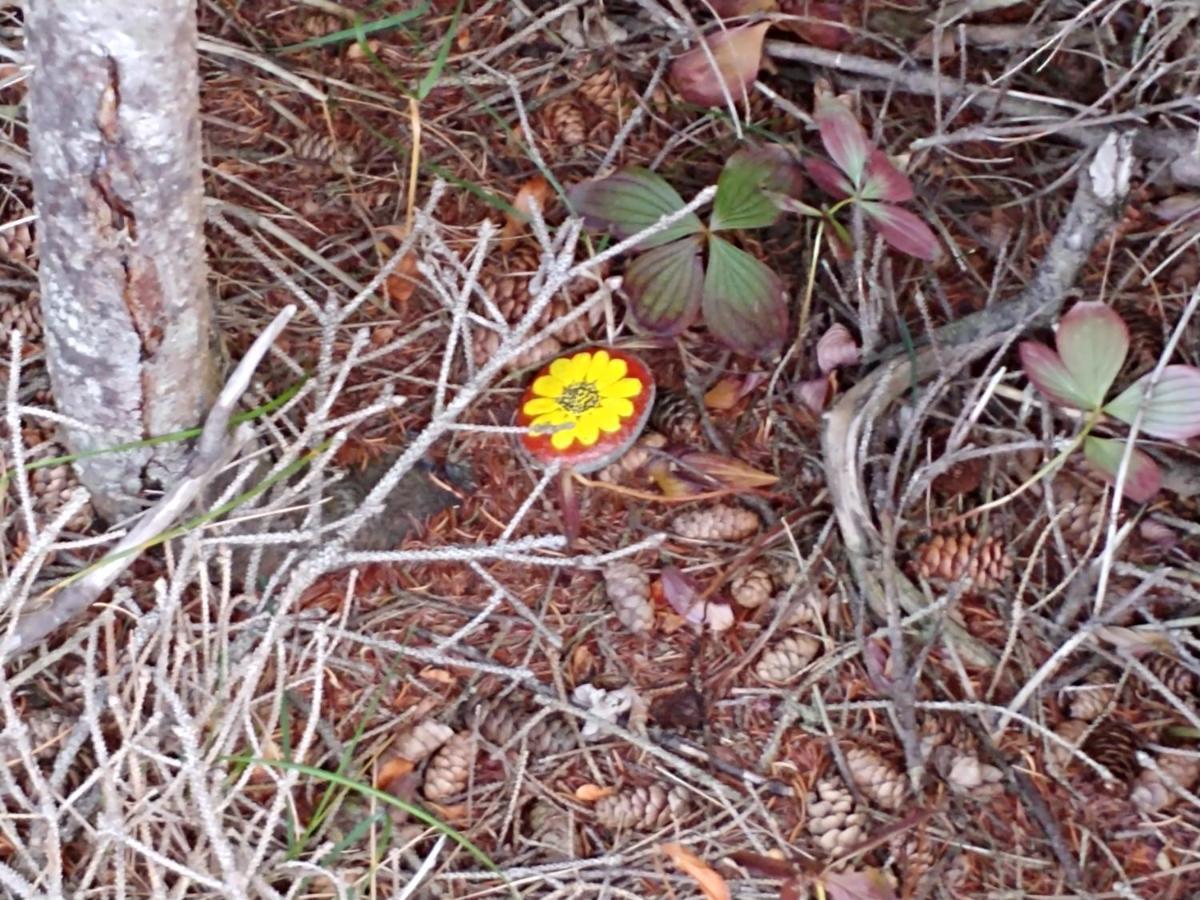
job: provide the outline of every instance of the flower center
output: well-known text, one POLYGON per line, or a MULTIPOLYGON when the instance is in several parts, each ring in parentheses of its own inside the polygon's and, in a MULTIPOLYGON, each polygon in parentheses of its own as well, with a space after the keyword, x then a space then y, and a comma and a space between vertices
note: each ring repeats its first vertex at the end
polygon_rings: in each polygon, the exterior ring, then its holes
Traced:
POLYGON ((558 400, 559 405, 567 411, 577 415, 600 405, 600 394, 596 385, 592 382, 585 381, 566 385, 558 400))

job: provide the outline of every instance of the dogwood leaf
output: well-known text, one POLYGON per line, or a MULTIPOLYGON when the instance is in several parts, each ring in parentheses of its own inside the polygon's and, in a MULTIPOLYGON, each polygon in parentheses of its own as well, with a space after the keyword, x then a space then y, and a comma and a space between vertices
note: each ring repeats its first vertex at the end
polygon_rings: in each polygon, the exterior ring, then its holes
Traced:
MULTIPOLYGON (((654 225, 664 217, 681 209, 686 205, 676 190, 661 176, 643 167, 629 167, 604 178, 576 184, 569 192, 570 204, 591 228, 608 229, 622 238, 631 236, 654 225)), ((639 243, 639 248, 650 249, 699 232, 704 228, 701 220, 692 212, 678 221, 639 243)))
POLYGON ((814 120, 817 124, 823 145, 836 165, 845 173, 854 188, 861 186, 867 161, 872 148, 864 130, 849 107, 826 88, 817 90, 815 96, 814 120))
POLYGON ((742 148, 732 155, 726 163, 719 177, 713 212, 709 226, 712 231, 721 230, 766 227, 777 221, 781 211, 779 205, 772 200, 768 192, 797 193, 802 189, 803 179, 797 172, 798 167, 784 148, 776 146, 742 148))
POLYGON ((805 160, 804 165, 808 174, 823 191, 836 199, 842 199, 854 193, 854 187, 844 173, 834 165, 823 159, 815 158, 805 160))
POLYGON ((1083 409, 1094 409, 1100 406, 1124 362, 1129 344, 1129 333, 1125 322, 1112 308, 1101 302, 1085 301, 1076 304, 1061 320, 1056 335, 1058 354, 1066 368, 1071 374, 1086 404, 1083 409))
MULTIPOLYGON (((1145 503, 1160 490, 1162 477, 1158 466, 1150 456, 1141 450, 1134 448, 1131 454, 1123 489, 1123 495, 1138 503, 1145 503)), ((1115 482, 1126 447, 1126 441, 1089 437, 1085 439, 1083 448, 1085 457, 1100 474, 1111 482, 1115 482)))
POLYGON ((782 283, 777 274, 756 258, 718 236, 711 236, 709 243, 709 258, 703 286, 702 307, 706 324, 717 339, 735 351, 756 356, 770 356, 778 351, 786 338, 788 323, 787 306, 782 283))
POLYGON ((1200 435, 1200 368, 1183 365, 1165 366, 1147 402, 1146 397, 1152 372, 1141 378, 1104 407, 1104 412, 1132 425, 1140 407, 1142 411, 1140 428, 1148 434, 1170 440, 1183 440, 1200 435))
POLYGON ((866 176, 860 191, 860 198, 865 199, 881 200, 893 203, 902 203, 913 199, 914 193, 911 181, 891 160, 882 150, 872 148, 866 164, 866 176))
POLYGON ((1062 407, 1074 409, 1088 409, 1088 404, 1084 393, 1055 351, 1041 342, 1025 341, 1018 346, 1018 353, 1023 370, 1034 386, 1052 402, 1062 407))
POLYGON ((939 247, 937 239, 930 228, 917 215, 894 204, 874 201, 863 201, 859 205, 888 245, 894 249, 911 256, 925 260, 931 260, 936 257, 939 247))
POLYGON ((630 297, 630 310, 636 322, 645 330, 666 335, 679 334, 694 322, 700 310, 704 276, 700 253, 701 238, 690 237, 646 251, 627 265, 623 285, 630 297))

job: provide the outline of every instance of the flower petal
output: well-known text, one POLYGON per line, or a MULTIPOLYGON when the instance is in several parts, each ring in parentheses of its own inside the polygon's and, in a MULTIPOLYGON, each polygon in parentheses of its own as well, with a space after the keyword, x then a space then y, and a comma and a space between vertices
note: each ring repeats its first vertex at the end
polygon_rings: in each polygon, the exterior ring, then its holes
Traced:
POLYGON ((547 428, 561 425, 573 420, 570 414, 563 410, 557 409, 536 416, 529 424, 530 430, 537 431, 547 430, 547 428))
POLYGON ((560 408, 557 402, 553 397, 542 396, 538 396, 526 402, 522 409, 525 414, 531 416, 538 416, 560 408))
POLYGON ((588 372, 592 362, 593 357, 591 353, 585 351, 574 355, 569 361, 570 365, 570 377, 565 380, 569 383, 578 383, 586 380, 588 372))
POLYGON ((606 373, 612 361, 606 350, 601 349, 596 351, 592 354, 590 363, 584 378, 595 385, 599 385, 601 379, 606 373))
POLYGON ((595 383, 602 393, 606 393, 608 388, 625 377, 628 371, 628 366, 625 360, 621 359, 611 359, 608 364, 602 376, 596 379, 595 383))
POLYGON ((564 357, 560 357, 552 361, 550 368, 550 376, 558 380, 560 386, 559 393, 563 385, 571 381, 572 363, 572 358, 564 357))
POLYGON ((576 438, 576 428, 571 428, 556 432, 551 437, 551 441, 552 447, 556 450, 563 451, 569 448, 576 438))
POLYGON ((633 378, 622 378, 606 388, 603 393, 606 397, 621 398, 631 398, 639 395, 643 388, 643 384, 639 379, 633 378))
POLYGON ((531 389, 534 394, 543 397, 556 398, 562 393, 564 386, 561 380, 553 375, 541 375, 534 382, 531 389))
POLYGON ((614 433, 620 430, 622 426, 621 417, 618 412, 606 403, 599 408, 594 410, 592 414, 600 430, 606 433, 614 433))
POLYGON ((588 447, 594 445, 599 438, 600 431, 594 410, 589 410, 581 416, 575 426, 573 433, 575 437, 583 446, 588 447))
POLYGON ((601 403, 600 410, 605 411, 611 411, 622 418, 634 415, 634 406, 631 400, 623 398, 608 396, 601 403))

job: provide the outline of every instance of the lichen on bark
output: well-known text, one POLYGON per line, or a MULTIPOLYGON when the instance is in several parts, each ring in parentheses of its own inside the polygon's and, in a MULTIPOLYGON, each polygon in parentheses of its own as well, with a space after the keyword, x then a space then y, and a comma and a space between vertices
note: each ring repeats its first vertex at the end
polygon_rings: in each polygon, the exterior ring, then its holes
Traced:
MULTIPOLYGON (((199 425, 218 388, 218 361, 212 349, 213 310, 207 290, 204 250, 196 23, 193 0, 165 0, 132 6, 125 0, 42 0, 29 6, 26 49, 34 69, 30 79, 29 126, 48 364, 57 406, 81 425, 64 429, 70 450, 87 452, 199 425)), ((137 510, 149 489, 180 475, 188 447, 173 441, 160 446, 82 460, 76 465, 100 512, 110 519, 137 510)))

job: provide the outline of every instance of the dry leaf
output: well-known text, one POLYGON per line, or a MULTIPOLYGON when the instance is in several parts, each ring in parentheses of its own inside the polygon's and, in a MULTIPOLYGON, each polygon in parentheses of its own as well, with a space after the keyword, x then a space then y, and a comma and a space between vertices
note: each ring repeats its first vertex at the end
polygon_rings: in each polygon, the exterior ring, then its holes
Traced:
POLYGON ((513 210, 507 213, 502 233, 502 237, 512 237, 522 233, 532 213, 534 205, 544 214, 552 194, 550 185, 542 175, 536 175, 522 185, 513 201, 513 210))
POLYGON ((816 351, 819 368, 824 375, 839 367, 857 365, 860 357, 858 345, 850 331, 840 323, 834 323, 822 336, 818 341, 816 351))
POLYGON ((732 376, 728 376, 719 380, 704 396, 704 402, 706 407, 713 410, 726 411, 733 409, 739 398, 740 379, 732 376))
POLYGON ((896 900, 895 891, 880 871, 872 867, 861 871, 827 872, 821 878, 829 900, 896 900))
POLYGON ((681 871, 695 879, 707 900, 729 900, 731 895, 725 879, 693 853, 678 843, 668 843, 659 846, 661 850, 668 855, 674 865, 681 871))
POLYGON ((598 785, 588 783, 582 785, 575 790, 574 795, 577 800, 587 803, 594 803, 603 798, 614 795, 617 791, 612 787, 603 787, 598 785))
POLYGON ((724 106, 726 102, 722 84, 736 103, 755 80, 761 63, 764 38, 771 23, 764 22, 718 31, 703 38, 708 47, 696 47, 676 59, 671 68, 671 79, 685 100, 707 106, 724 106))
POLYGON ((411 773, 415 767, 413 762, 402 757, 393 757, 382 764, 378 769, 375 780, 375 787, 382 790, 387 790, 388 785, 411 773))
POLYGON ((665 497, 672 498, 691 496, 700 492, 700 487, 682 477, 672 469, 670 462, 664 459, 657 459, 647 467, 647 473, 665 497))
POLYGON ((737 490, 749 490, 771 486, 778 481, 778 476, 764 472, 736 459, 718 454, 702 452, 691 452, 678 457, 684 466, 691 467, 716 481, 719 485, 737 490))
POLYGON ((454 685, 458 680, 448 671, 444 669, 433 667, 426 667, 419 672, 419 677, 425 680, 431 681, 447 685, 454 685))

